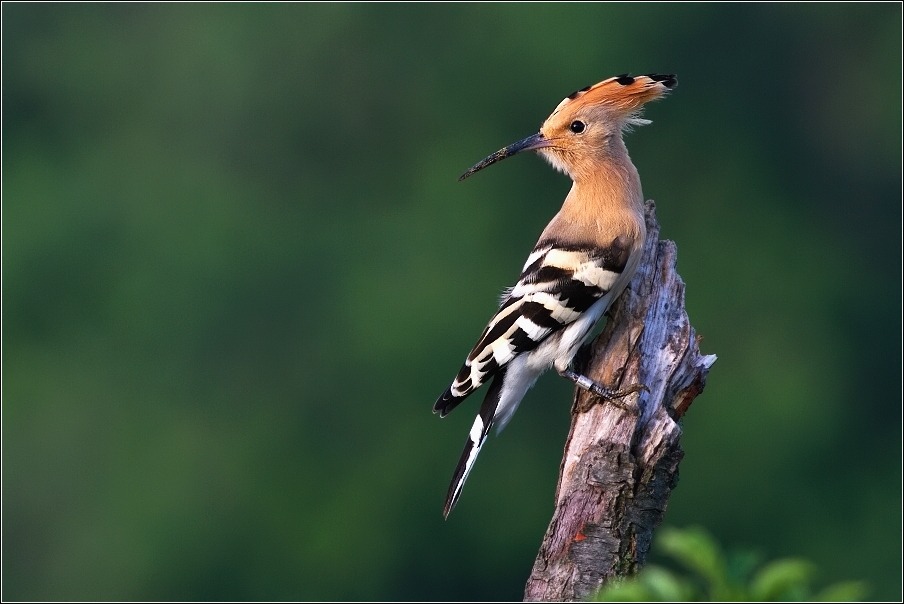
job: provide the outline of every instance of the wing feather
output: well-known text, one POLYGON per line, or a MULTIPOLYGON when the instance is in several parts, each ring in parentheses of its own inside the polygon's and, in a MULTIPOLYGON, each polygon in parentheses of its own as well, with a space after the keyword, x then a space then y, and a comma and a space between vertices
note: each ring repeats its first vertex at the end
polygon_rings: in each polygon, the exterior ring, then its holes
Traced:
POLYGON ((433 408, 444 416, 518 355, 533 350, 549 336, 577 320, 585 311, 610 290, 625 268, 629 251, 625 242, 618 238, 605 248, 578 244, 566 244, 548 240, 540 242, 529 256, 517 284, 504 296, 499 309, 490 321, 453 382, 436 402, 433 408))

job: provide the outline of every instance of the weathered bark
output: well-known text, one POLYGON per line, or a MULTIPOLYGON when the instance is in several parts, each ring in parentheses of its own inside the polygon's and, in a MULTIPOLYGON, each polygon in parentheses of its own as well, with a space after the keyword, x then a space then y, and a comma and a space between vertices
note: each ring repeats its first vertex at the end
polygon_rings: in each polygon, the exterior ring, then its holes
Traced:
POLYGON ((650 391, 629 395, 620 401, 627 409, 608 402, 601 404, 586 391, 576 389, 571 426, 560 471, 555 510, 526 587, 525 601, 570 601, 586 598, 607 581, 633 573, 644 564, 654 531, 662 520, 671 491, 677 483, 679 463, 684 454, 679 444, 681 429, 676 422, 703 389, 709 368, 716 361, 715 355, 702 356, 684 308, 684 284, 675 271, 676 247, 672 241, 660 241, 654 202, 646 202, 647 239, 643 259, 631 285, 611 308, 611 317, 602 333, 575 360, 578 371, 607 386, 621 388, 644 383, 650 391))

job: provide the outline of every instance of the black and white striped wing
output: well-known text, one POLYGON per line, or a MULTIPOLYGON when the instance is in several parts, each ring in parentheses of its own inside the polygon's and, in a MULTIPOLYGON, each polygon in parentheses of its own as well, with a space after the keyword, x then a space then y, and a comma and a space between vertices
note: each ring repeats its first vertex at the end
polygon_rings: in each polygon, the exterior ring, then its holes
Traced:
POLYGON ((604 248, 578 244, 564 244, 548 240, 540 242, 529 256, 518 282, 503 298, 500 308, 491 320, 451 385, 435 403, 434 410, 444 416, 519 354, 531 351, 552 334, 577 320, 581 315, 610 290, 625 268, 630 251, 626 242, 617 237, 610 245, 604 248))

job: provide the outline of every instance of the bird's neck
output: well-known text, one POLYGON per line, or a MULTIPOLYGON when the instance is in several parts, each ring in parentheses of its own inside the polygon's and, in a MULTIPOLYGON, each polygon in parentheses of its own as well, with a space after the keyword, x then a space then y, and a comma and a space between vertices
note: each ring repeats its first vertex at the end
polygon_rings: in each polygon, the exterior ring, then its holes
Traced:
POLYGON ((623 145, 615 153, 607 154, 576 169, 571 175, 574 183, 561 209, 546 230, 566 234, 573 233, 575 238, 586 237, 586 233, 597 233, 603 245, 609 243, 610 233, 630 234, 643 239, 644 227, 643 198, 639 176, 623 145))

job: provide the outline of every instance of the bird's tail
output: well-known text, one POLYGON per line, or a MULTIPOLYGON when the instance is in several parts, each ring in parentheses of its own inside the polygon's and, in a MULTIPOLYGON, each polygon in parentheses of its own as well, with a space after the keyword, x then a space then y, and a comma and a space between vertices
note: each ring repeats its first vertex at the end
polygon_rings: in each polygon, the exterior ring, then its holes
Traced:
POLYGON ((505 369, 504 367, 494 378, 470 431, 450 485, 443 510, 443 514, 446 518, 455 506, 460 496, 464 484, 482 446, 493 425, 494 418, 500 399, 505 369))

